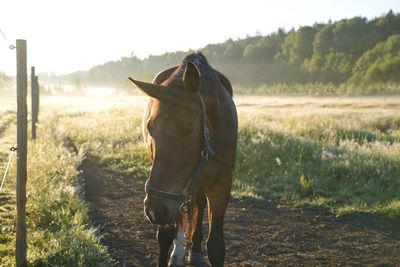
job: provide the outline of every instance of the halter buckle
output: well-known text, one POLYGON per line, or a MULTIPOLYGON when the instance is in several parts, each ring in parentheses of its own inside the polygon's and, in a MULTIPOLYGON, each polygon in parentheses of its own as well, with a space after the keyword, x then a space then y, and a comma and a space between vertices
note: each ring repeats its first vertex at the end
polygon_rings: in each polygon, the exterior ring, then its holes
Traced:
POLYGON ((179 210, 181 214, 188 214, 190 210, 190 206, 191 202, 190 200, 183 202, 180 206, 179 210))

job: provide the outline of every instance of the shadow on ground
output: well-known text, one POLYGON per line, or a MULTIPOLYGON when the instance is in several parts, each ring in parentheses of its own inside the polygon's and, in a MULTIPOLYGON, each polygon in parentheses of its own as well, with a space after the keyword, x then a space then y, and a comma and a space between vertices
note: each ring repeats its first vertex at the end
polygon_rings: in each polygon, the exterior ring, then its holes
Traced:
MULTIPOLYGON (((383 217, 361 214, 355 214, 338 218, 325 210, 308 208, 300 209, 272 201, 247 200, 232 200, 226 214, 225 227, 225 238, 227 251, 226 264, 230 266, 286 266, 371 265, 396 266, 400 261, 400 222, 391 221, 383 217)), ((103 164, 99 164, 94 157, 88 155, 80 167, 85 183, 86 199, 90 206, 90 217, 102 236, 102 243, 108 247, 111 254, 122 266, 155 266, 156 262, 158 246, 155 238, 156 228, 145 219, 143 213, 144 184, 130 176, 115 172, 103 164)))

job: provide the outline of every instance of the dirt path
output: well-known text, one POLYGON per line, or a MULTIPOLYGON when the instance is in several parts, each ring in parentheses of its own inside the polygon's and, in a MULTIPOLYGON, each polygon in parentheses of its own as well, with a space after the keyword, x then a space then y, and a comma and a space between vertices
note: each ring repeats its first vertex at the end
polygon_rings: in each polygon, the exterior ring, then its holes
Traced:
MULTIPOLYGON (((267 201, 238 201, 232 200, 228 209, 225 222, 225 238, 227 251, 226 265, 231 266, 329 266, 333 265, 356 266, 370 265, 375 266, 400 266, 400 224, 383 218, 369 215, 355 215, 338 218, 322 210, 312 209, 294 209, 289 206, 267 201)), ((89 156, 81 165, 86 186, 86 199, 90 204, 90 215, 95 226, 99 227, 100 232, 104 237, 102 241, 121 266, 155 266, 156 262, 158 245, 155 239, 156 227, 152 225, 144 218, 143 211, 144 185, 131 177, 127 177, 109 170, 106 166, 96 164, 94 159, 89 156)))

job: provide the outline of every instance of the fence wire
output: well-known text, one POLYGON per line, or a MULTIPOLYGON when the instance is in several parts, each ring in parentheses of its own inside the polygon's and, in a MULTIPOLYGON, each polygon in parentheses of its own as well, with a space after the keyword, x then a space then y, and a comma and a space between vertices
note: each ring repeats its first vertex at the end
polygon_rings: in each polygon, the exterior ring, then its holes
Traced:
POLYGON ((5 183, 6 178, 8 173, 9 167, 10 167, 14 152, 16 149, 15 145, 14 147, 10 148, 10 151, 8 163, 7 163, 6 167, 2 180, 0 187, 0 192, 1 192, 5 183))
POLYGON ((3 38, 7 44, 10 49, 14 49, 16 47, 10 43, 2 30, 0 28, 0 32, 3 38))

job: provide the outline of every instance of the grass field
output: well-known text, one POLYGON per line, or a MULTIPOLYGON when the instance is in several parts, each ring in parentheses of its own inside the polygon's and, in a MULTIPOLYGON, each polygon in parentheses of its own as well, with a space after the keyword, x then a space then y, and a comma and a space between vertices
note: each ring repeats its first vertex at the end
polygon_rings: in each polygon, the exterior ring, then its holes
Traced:
MULTIPOLYGON (((238 153, 234 179, 233 198, 272 199, 302 206, 317 206, 324 207, 339 215, 353 212, 378 213, 393 218, 400 218, 400 97, 348 97, 344 98, 286 97, 262 97, 242 96, 235 99, 239 115, 239 130, 238 153)), ((82 197, 82 183, 77 170, 82 160, 88 153, 100 163, 106 164, 119 172, 128 174, 133 179, 145 179, 149 165, 141 138, 140 128, 141 114, 146 102, 146 97, 121 97, 104 98, 48 97, 41 99, 39 138, 36 143, 29 142, 28 189, 29 262, 35 265, 62 265, 67 262, 74 262, 76 266, 89 265, 107 265, 111 263, 108 253, 100 244, 87 216, 87 206, 82 197), (71 150, 72 144, 77 147, 77 154, 71 150)), ((14 202, 14 182, 15 170, 14 163, 4 189, 0 194, 0 266, 13 266, 14 202)), ((0 167, 6 163, 8 156, 8 148, 15 143, 15 104, 9 99, 1 99, 0 104, 0 167)))
MULTIPOLYGON (((99 238, 95 234, 95 230, 91 226, 88 214, 88 208, 83 199, 82 183, 77 169, 83 157, 83 152, 74 153, 67 146, 67 136, 57 124, 57 116, 51 116, 52 110, 44 110, 42 118, 44 122, 43 126, 38 129, 38 141, 28 143, 28 169, 27 202, 28 258, 29 266, 109 266, 112 262, 105 247, 100 245, 99 238)), ((0 196, 0 266, 15 266, 14 254, 15 242, 15 183, 16 169, 15 158, 0 196)), ((9 154, 9 148, 16 142, 15 112, 5 111, 0 109, 0 155, 1 177, 9 154)))
POLYGON ((400 103, 398 98, 372 98, 308 98, 286 99, 274 98, 266 99, 246 98, 238 100, 240 119, 240 133, 234 195, 254 195, 258 197, 269 196, 302 205, 321 205, 329 208, 336 213, 341 214, 355 211, 381 213, 391 216, 400 216, 400 103))

